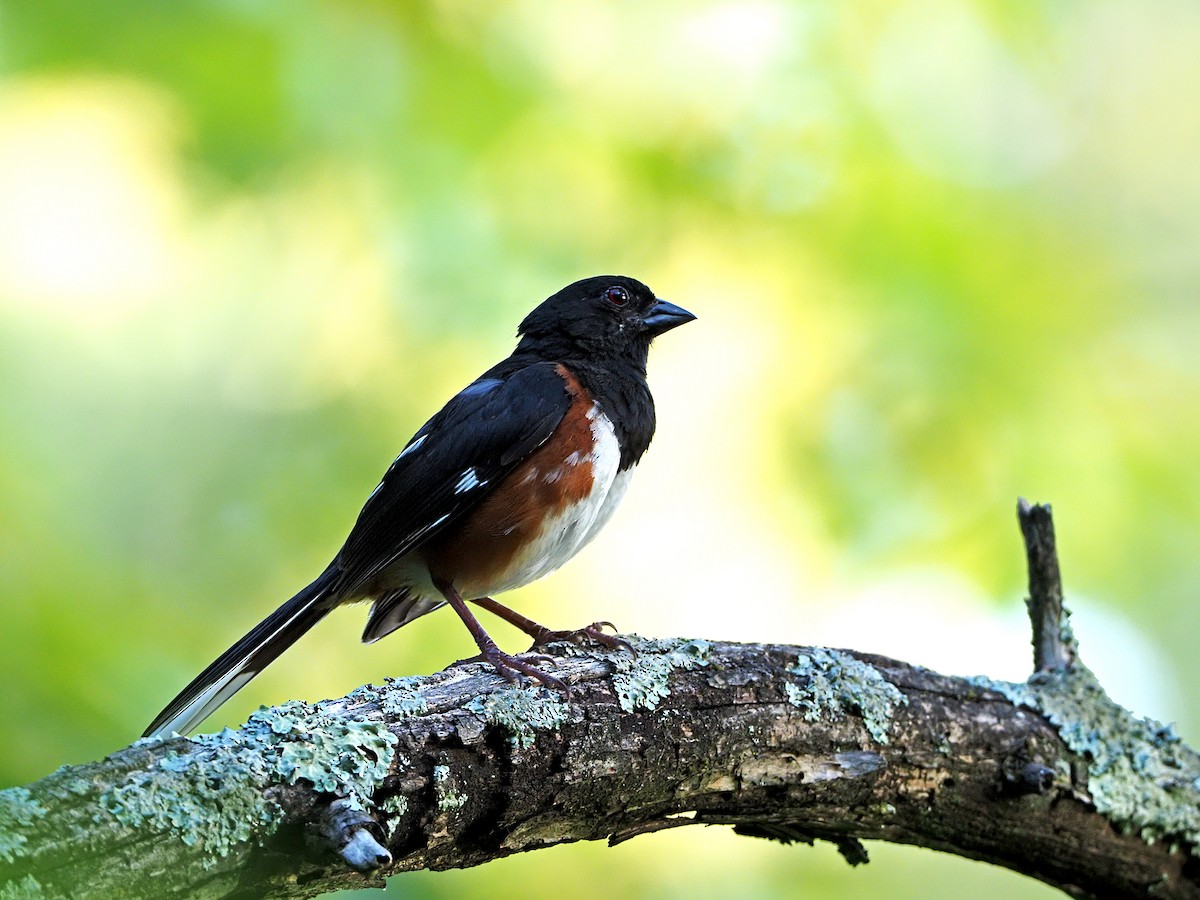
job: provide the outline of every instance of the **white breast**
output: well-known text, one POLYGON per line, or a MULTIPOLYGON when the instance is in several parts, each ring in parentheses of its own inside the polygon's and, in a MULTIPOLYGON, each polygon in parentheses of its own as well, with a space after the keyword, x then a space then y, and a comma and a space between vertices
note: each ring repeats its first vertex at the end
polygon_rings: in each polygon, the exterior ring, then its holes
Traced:
MULTIPOLYGON (((471 596, 483 596, 506 591, 528 584, 558 569, 591 540, 611 517, 624 494, 633 470, 619 471, 620 449, 612 423, 600 408, 594 405, 589 412, 595 448, 590 457, 567 459, 565 466, 591 463, 593 486, 588 496, 545 523, 539 535, 526 546, 499 584, 472 586, 471 596)), ((563 477, 563 472, 552 470, 536 476, 552 480, 563 477)))

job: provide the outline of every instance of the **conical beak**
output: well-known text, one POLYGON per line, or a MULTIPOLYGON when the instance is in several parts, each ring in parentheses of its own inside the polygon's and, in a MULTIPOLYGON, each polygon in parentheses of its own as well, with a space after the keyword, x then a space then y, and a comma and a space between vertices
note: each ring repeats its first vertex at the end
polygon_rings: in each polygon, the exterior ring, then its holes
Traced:
POLYGON ((696 316, 683 308, 659 298, 650 309, 643 322, 643 327, 652 336, 656 336, 695 319, 696 316))

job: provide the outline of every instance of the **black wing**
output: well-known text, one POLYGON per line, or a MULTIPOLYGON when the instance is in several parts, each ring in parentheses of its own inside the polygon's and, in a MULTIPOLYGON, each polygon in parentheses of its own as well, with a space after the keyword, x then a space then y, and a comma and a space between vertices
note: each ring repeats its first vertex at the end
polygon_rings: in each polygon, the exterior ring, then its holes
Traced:
POLYGON ((480 501, 518 463, 548 439, 571 405, 566 383, 553 363, 536 363, 503 378, 485 375, 454 397, 416 433, 385 474, 360 513, 356 523, 333 564, 341 571, 332 593, 341 600, 359 596, 376 575, 401 556, 423 543, 480 501))

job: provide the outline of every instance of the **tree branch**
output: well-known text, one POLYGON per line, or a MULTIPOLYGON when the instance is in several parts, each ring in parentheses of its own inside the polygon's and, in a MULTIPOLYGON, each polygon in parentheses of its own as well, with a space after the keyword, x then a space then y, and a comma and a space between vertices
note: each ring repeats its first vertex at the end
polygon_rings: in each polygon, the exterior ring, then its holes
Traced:
POLYGON ((1021 684, 949 677, 881 657, 820 648, 632 638, 637 654, 554 645, 558 675, 573 686, 569 701, 545 689, 511 687, 480 663, 459 664, 430 677, 395 680, 312 706, 295 702, 258 712, 242 729, 188 739, 138 742, 98 763, 61 769, 31 786, 0 792, 0 897, 306 896, 373 883, 395 872, 477 865, 509 854, 575 840, 620 841, 658 830, 699 823, 732 825, 740 834, 789 842, 833 841, 853 865, 867 859, 861 840, 887 840, 934 848, 1022 871, 1077 896, 1200 897, 1200 758, 1167 729, 1113 705, 1075 655, 1021 684))
POLYGON ((1042 672, 1067 668, 1075 662, 1077 647, 1069 626, 1069 614, 1064 608, 1062 586, 1050 505, 1032 505, 1021 497, 1018 502, 1018 517, 1026 548, 1030 592, 1026 602, 1032 625, 1035 667, 1035 671, 1042 672))

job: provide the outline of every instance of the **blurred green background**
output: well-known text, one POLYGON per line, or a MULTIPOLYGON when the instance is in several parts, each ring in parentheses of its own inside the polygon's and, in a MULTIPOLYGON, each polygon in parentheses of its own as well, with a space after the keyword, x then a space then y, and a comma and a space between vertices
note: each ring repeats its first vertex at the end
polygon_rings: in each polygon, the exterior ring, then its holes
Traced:
MULTIPOLYGON (((556 627, 608 618, 637 633, 855 646, 955 673, 1022 679, 1030 668, 1016 496, 1054 503, 1065 577, 1085 655, 1116 698, 1200 741, 1200 552, 1200 164, 1200 7, 1186 2, 600 2, 314 2, 310 0, 0 2, 0 678, 0 787, 120 748, 207 662, 324 566, 392 456, 441 401, 511 349, 516 324, 532 305, 572 279, 608 271, 633 274, 701 318, 660 342, 650 363, 661 427, 622 510, 602 537, 564 571, 507 599, 556 627)), ((618 848, 567 846, 464 872, 396 876, 393 896, 478 898, 532 891, 566 897, 1055 896, 1029 879, 929 852, 874 844, 872 865, 851 871, 830 848, 787 848, 698 827, 641 838, 618 848)), ((260 703, 336 696, 366 681, 434 670, 474 650, 452 615, 432 615, 371 648, 357 643, 365 610, 348 610, 325 622, 207 724, 235 724, 260 703)), ((493 632, 510 650, 525 644, 499 623, 493 632)))

